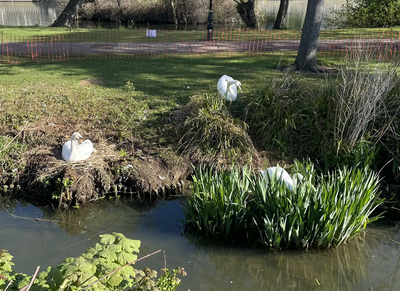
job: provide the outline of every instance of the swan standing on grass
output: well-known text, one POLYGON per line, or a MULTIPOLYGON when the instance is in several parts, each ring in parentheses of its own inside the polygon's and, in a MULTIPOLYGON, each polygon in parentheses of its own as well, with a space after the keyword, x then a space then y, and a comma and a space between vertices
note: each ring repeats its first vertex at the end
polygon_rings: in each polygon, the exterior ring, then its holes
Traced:
POLYGON ((238 80, 234 80, 231 76, 223 75, 219 80, 217 86, 218 92, 222 95, 220 96, 231 102, 236 100, 237 96, 237 89, 238 87, 241 91, 241 84, 238 80))
POLYGON ((91 155, 94 150, 93 144, 90 140, 86 140, 82 142, 81 141, 82 137, 79 132, 74 132, 71 137, 71 140, 68 141, 63 145, 62 154, 63 159, 68 162, 74 162, 86 160, 91 155))
MULTIPOLYGON (((281 181, 281 183, 285 183, 289 190, 293 192, 293 187, 297 186, 297 184, 301 182, 304 176, 296 172, 293 176, 293 178, 282 168, 278 166, 276 167, 271 167, 267 169, 267 172, 270 179, 271 179, 276 176, 276 179, 281 181)), ((265 177, 266 173, 266 171, 260 170, 261 174, 265 177)))

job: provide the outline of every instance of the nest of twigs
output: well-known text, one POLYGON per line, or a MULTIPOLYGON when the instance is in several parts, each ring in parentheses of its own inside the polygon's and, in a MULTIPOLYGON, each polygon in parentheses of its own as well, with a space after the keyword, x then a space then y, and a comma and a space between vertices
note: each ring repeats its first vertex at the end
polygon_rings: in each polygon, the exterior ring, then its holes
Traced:
POLYGON ((53 148, 50 146, 43 146, 35 147, 27 153, 31 171, 30 186, 39 190, 44 190, 40 188, 50 188, 52 198, 59 199, 59 206, 69 205, 72 203, 79 205, 91 200, 95 200, 109 192, 113 185, 115 178, 110 168, 110 164, 117 162, 120 157, 114 146, 101 142, 95 145, 96 150, 87 160, 79 162, 65 162, 61 156, 61 148, 53 148))
POLYGON ((130 195, 141 199, 166 198, 180 192, 191 168, 185 160, 178 160, 172 163, 168 163, 164 160, 159 158, 157 152, 149 148, 141 150, 135 148, 132 144, 119 146, 103 140, 98 141, 94 140, 94 146, 96 150, 87 160, 79 162, 65 162, 61 155, 62 148, 61 144, 40 145, 29 150, 24 157, 27 161, 26 173, 28 172, 26 183, 31 193, 37 193, 40 199, 50 199, 52 203, 62 208, 78 205, 101 198, 106 195, 130 195))

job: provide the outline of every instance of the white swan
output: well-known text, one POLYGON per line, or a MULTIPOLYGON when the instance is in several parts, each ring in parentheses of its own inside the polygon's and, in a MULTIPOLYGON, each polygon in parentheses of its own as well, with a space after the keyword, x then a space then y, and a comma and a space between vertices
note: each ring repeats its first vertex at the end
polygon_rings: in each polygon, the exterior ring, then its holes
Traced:
POLYGON ((237 89, 238 87, 241 91, 241 84, 238 80, 234 80, 231 76, 223 75, 219 80, 217 86, 218 92, 222 95, 220 96, 231 102, 236 100, 237 96, 237 89))
MULTIPOLYGON (((278 166, 274 167, 271 167, 267 169, 268 176, 272 179, 274 177, 276 177, 276 179, 281 181, 281 182, 286 184, 287 188, 291 191, 293 191, 293 187, 298 185, 297 184, 302 181, 303 177, 304 176, 299 173, 295 173, 292 178, 284 169, 278 166)), ((265 178, 266 172, 266 171, 261 170, 260 172, 265 178)))
POLYGON ((82 138, 82 137, 78 132, 74 132, 71 137, 71 140, 68 141, 63 145, 62 154, 63 159, 68 162, 74 162, 86 160, 91 155, 94 150, 93 144, 90 140, 86 140, 80 143, 79 142, 82 138))

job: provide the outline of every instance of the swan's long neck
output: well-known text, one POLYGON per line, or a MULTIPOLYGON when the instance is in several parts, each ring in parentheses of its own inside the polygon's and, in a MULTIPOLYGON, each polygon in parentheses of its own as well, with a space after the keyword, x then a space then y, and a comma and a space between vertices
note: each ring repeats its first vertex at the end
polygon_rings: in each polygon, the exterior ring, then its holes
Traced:
POLYGON ((233 93, 231 86, 232 85, 235 83, 231 81, 228 81, 227 90, 226 95, 228 95, 228 92, 232 94, 230 95, 234 95, 234 91, 233 93))
POLYGON ((71 153, 70 158, 71 160, 74 156, 76 152, 76 149, 78 144, 77 140, 73 139, 71 139, 71 153))

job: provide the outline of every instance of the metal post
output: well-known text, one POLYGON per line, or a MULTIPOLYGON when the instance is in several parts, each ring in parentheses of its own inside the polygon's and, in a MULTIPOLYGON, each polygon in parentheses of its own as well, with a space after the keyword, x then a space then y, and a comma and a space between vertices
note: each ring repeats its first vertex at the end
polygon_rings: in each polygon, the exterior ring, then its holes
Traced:
POLYGON ((212 4, 212 0, 210 0, 210 7, 208 17, 207 34, 207 41, 211 41, 213 38, 213 19, 212 4))

